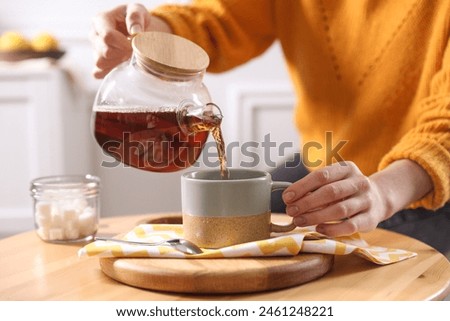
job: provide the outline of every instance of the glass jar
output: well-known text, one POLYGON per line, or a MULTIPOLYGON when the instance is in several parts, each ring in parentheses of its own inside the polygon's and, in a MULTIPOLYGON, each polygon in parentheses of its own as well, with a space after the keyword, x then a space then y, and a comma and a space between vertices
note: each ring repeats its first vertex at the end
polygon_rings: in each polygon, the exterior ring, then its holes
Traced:
POLYGON ((82 176, 68 175, 66 176, 50 176, 37 178, 31 181, 30 192, 33 200, 34 214, 34 222, 37 233, 41 239, 48 242, 59 243, 89 241, 93 239, 98 229, 98 224, 100 212, 100 202, 99 198, 100 186, 100 178, 90 175, 82 176))
MULTIPOLYGON (((220 109, 211 102, 210 94, 202 81, 206 69, 209 63, 209 57, 203 49, 189 40, 168 33, 156 32, 145 32, 136 35, 132 41, 133 53, 131 59, 112 70, 104 79, 98 91, 93 108, 92 125, 94 136, 104 153, 124 164, 148 171, 163 172, 177 171, 191 166, 198 158, 211 130, 220 126, 222 115, 220 109)), ((107 165, 111 167, 118 164, 115 162, 107 165)))

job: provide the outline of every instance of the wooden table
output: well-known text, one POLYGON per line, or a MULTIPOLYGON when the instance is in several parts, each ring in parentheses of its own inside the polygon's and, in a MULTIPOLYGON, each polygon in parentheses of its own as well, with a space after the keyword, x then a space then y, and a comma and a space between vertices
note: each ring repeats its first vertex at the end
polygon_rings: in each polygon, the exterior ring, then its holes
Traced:
MULTIPOLYGON (((450 263, 443 255, 420 241, 392 232, 378 229, 363 236, 369 244, 403 249, 418 252, 417 257, 387 266, 378 266, 354 255, 337 256, 332 270, 321 278, 299 286, 281 290, 248 294, 224 295, 200 295, 157 292, 132 287, 112 280, 101 271, 98 258, 89 258, 79 259, 76 254, 81 244, 63 245, 46 243, 40 240, 34 231, 24 233, 0 240, 0 300, 154 300, 167 301, 184 300, 251 300, 255 301, 300 300, 328 301, 343 300, 440 300, 450 293, 450 263)), ((106 218, 101 220, 99 235, 111 236, 126 232, 150 218, 164 217, 168 214, 148 214, 144 215, 106 218)), ((280 216, 276 221, 284 221, 284 217, 280 216)))

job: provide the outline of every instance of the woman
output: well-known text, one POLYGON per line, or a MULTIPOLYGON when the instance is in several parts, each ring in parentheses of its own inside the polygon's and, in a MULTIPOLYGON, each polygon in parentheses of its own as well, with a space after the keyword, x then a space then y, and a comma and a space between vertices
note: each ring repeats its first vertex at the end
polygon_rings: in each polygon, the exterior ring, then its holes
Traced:
POLYGON ((450 1, 431 1, 417 0, 383 1, 379 0, 351 1, 250 0, 244 1, 223 0, 199 1, 186 5, 165 5, 149 11, 141 4, 120 6, 95 17, 92 39, 97 53, 95 76, 101 78, 118 64, 128 59, 131 54, 129 35, 148 30, 171 32, 192 40, 204 48, 212 59, 208 72, 221 72, 242 64, 264 52, 277 39, 281 44, 298 99, 295 120, 304 142, 317 142, 325 147, 327 133, 332 133, 334 141, 347 142, 338 153, 346 161, 339 161, 329 148, 310 149, 307 175, 303 177, 300 169, 289 175, 296 182, 281 195, 287 211, 298 226, 316 225, 319 232, 333 237, 372 230, 381 222, 388 227, 394 222, 414 221, 419 230, 427 235, 421 238, 442 251, 449 251, 450 243, 447 236, 450 225, 450 48, 450 1))

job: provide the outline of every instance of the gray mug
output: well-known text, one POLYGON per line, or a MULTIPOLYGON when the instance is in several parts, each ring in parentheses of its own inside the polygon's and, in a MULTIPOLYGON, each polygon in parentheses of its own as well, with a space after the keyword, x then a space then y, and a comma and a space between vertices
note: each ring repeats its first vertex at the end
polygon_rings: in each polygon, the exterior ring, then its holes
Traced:
POLYGON ((182 206, 184 237, 189 240, 204 248, 217 248, 269 238, 271 232, 285 232, 293 230, 296 226, 292 221, 289 225, 277 225, 271 222, 271 214, 270 207, 271 193, 275 190, 284 189, 292 184, 288 182, 273 182, 269 173, 261 171, 242 169, 230 169, 230 179, 222 179, 219 170, 202 170, 185 173, 181 178, 182 206))

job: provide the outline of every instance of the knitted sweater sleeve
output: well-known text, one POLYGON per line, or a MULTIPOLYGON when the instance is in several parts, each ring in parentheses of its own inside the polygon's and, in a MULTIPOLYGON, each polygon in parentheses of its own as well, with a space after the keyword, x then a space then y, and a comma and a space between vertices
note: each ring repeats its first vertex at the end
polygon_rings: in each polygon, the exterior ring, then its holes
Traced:
POLYGON ((434 188, 430 193, 420 200, 410 205, 412 208, 419 207, 424 207, 430 209, 436 209, 442 207, 450 198, 450 43, 448 43, 444 53, 441 67, 438 72, 434 75, 430 84, 429 95, 420 101, 413 107, 418 108, 419 116, 414 127, 402 137, 400 141, 381 161, 379 165, 379 169, 383 169, 393 162, 400 159, 409 159, 414 161, 427 171, 433 182, 434 188))
POLYGON ((244 63, 264 52, 275 40, 272 11, 272 0, 196 0, 190 5, 164 5, 153 9, 150 13, 164 20, 171 26, 174 33, 196 42, 208 53, 211 61, 208 72, 222 72, 244 63))

